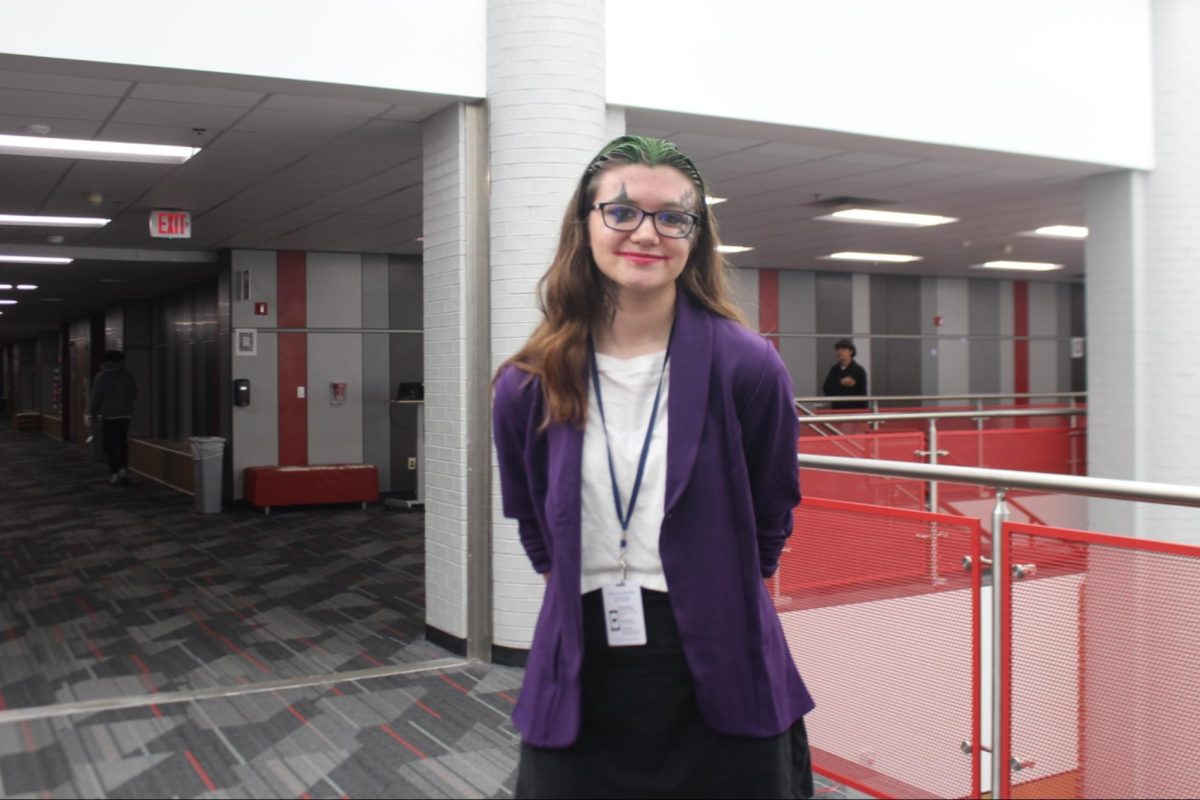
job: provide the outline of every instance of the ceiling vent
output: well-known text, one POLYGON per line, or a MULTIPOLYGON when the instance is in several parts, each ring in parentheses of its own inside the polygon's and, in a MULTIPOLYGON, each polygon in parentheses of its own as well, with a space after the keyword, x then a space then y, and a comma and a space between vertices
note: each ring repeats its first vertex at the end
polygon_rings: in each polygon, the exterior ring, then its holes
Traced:
POLYGON ((892 204, 892 201, 888 201, 870 198, 849 196, 822 197, 818 195, 808 205, 819 208, 834 210, 845 208, 873 208, 892 204))

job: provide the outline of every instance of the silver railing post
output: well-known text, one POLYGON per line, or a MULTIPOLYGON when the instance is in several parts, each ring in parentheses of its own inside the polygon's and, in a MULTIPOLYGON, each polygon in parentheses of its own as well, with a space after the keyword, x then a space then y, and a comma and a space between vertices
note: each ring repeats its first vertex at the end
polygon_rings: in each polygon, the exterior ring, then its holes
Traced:
POLYGON ((1008 796, 1001 792, 1006 783, 1005 770, 1009 769, 1009 754, 1004 738, 1002 711, 1002 690, 1008 678, 1008 665, 1002 655, 1002 623, 1008 591, 1008 579, 1007 568, 1003 560, 1003 527, 1008 511, 1005 500, 1007 489, 997 487, 996 500, 992 515, 991 555, 992 561, 992 606, 991 657, 992 663, 991 704, 992 711, 991 722, 991 797, 999 799, 1008 796))
MULTIPOLYGON (((930 418, 928 429, 928 464, 937 466, 938 461, 937 420, 930 418)), ((938 501, 938 482, 931 478, 928 482, 929 508, 930 513, 938 513, 939 508, 938 501)))

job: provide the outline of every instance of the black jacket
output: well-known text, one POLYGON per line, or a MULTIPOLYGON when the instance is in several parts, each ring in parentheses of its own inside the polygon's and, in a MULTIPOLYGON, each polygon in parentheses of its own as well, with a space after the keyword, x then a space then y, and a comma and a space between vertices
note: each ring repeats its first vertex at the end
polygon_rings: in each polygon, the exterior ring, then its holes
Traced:
POLYGON ((91 418, 115 419, 132 417, 134 404, 137 394, 136 382, 132 374, 121 365, 105 363, 94 379, 90 396, 88 412, 91 418))
MULTIPOLYGON (((835 363, 829 371, 823 385, 823 394, 832 397, 855 396, 868 396, 868 381, 867 374, 864 368, 853 360, 845 369, 839 363, 835 363), (848 387, 841 385, 840 380, 845 377, 850 377, 854 379, 856 385, 848 387)), ((840 410, 866 409, 870 406, 864 401, 849 401, 830 404, 840 410)))

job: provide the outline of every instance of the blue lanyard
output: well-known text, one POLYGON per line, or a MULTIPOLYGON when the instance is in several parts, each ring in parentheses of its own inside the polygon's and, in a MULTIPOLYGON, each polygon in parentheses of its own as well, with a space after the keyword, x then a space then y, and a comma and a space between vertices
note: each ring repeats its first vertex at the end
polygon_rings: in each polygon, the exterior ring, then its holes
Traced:
POLYGON ((618 482, 611 450, 611 445, 607 429, 597 362, 593 342, 589 336, 588 346, 591 378, 604 433, 615 511, 622 530, 621 543, 621 556, 622 582, 624 582, 625 558, 628 543, 627 530, 633 515, 638 495, 642 482, 660 402, 666 366, 669 360, 674 328, 673 323, 667 346, 649 421, 627 510, 623 510, 618 487, 618 482))

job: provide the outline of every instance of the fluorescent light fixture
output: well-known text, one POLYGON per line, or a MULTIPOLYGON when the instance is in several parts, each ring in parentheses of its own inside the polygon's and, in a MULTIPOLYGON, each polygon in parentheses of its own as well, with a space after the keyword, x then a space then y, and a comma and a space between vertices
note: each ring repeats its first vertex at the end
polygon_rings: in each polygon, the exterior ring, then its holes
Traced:
POLYGON ((921 256, 899 254, 842 251, 819 257, 828 260, 841 260, 875 262, 906 263, 922 260, 921 256))
POLYGON ((717 252, 725 254, 732 254, 748 252, 754 250, 754 246, 722 245, 716 247, 717 252))
POLYGON ((6 299, 0 299, 0 305, 13 305, 17 304, 18 300, 6 299))
POLYGON ((0 290, 10 290, 14 287, 10 284, 4 283, 6 284, 0 284, 0 290))
POLYGON ((0 135, 0 154, 120 161, 128 161, 148 163, 182 164, 199 152, 201 148, 167 145, 75 139, 65 139, 33 136, 0 135))
POLYGON ((834 221, 909 227, 921 227, 945 224, 958 221, 958 218, 935 215, 856 208, 840 210, 827 215, 819 216, 814 219, 834 221))
POLYGON ((971 265, 971 268, 982 269, 1012 270, 1027 271, 1052 271, 1065 268, 1063 264, 1044 262, 1033 262, 1000 260, 995 261, 991 261, 976 265, 971 265))
POLYGON ((18 284, 16 287, 17 290, 24 291, 36 290, 38 287, 37 285, 29 284, 18 284))
POLYGON ((46 216, 36 215, 20 215, 0 214, 0 225, 10 225, 56 227, 103 227, 112 221, 106 218, 46 216))
POLYGON ((50 264, 69 264, 73 262, 74 258, 63 257, 28 256, 16 255, 0 255, 0 262, 11 263, 50 264))
POLYGON ((1022 232, 1021 235, 1049 237, 1054 238, 1083 239, 1087 237, 1088 233, 1088 228, 1084 226, 1060 225, 1051 225, 1037 228, 1031 231, 1022 232))
POLYGON ((715 205, 726 202, 728 198, 710 196, 706 196, 705 199, 706 204, 710 206, 715 205))

